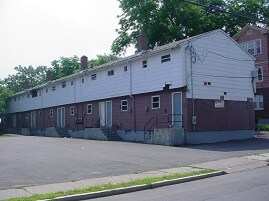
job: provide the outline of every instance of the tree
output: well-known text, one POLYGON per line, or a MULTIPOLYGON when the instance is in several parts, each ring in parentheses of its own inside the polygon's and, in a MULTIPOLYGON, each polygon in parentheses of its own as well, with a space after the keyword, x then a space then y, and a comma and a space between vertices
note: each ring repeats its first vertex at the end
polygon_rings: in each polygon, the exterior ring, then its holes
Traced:
POLYGON ((102 55, 97 55, 97 57, 98 58, 89 60, 89 64, 90 68, 93 68, 104 64, 115 60, 119 58, 119 57, 116 56, 112 54, 104 54, 102 55))
POLYGON ((120 28, 116 30, 119 36, 114 40, 111 48, 113 53, 119 54, 125 51, 128 46, 136 42, 136 38, 139 33, 144 33, 148 36, 149 48, 152 48, 156 45, 163 45, 176 40, 179 40, 216 29, 222 29, 232 36, 247 23, 257 25, 259 20, 264 20, 268 19, 268 0, 197 0, 196 3, 208 6, 207 10, 203 7, 181 0, 118 0, 123 13, 122 15, 118 16, 120 28), (232 15, 231 12, 241 14, 250 18, 246 18, 232 15))
POLYGON ((53 74, 53 79, 59 79, 59 78, 67 76, 72 74, 77 70, 80 68, 80 59, 75 55, 72 57, 60 57, 60 59, 58 60, 53 60, 51 63, 52 67, 51 70, 53 74))
POLYGON ((1 84, 0 85, 0 115, 5 114, 6 112, 7 106, 8 96, 9 98, 12 94, 11 90, 10 89, 6 87, 1 84))
POLYGON ((39 66, 36 68, 35 68, 32 66, 24 67, 26 66, 20 66, 20 65, 16 67, 13 69, 17 71, 14 75, 10 75, 2 81, 2 84, 5 86, 14 93, 18 92, 22 90, 23 90, 24 83, 27 79, 29 82, 29 86, 32 87, 42 84, 45 82, 45 78, 47 66, 39 66))

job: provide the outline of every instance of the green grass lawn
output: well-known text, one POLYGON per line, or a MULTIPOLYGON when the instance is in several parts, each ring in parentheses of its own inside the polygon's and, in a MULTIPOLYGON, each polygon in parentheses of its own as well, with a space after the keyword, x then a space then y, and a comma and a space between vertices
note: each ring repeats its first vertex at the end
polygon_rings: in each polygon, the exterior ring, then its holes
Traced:
POLYGON ((188 177, 193 176, 209 173, 215 172, 215 170, 207 169, 201 169, 203 170, 199 170, 185 173, 177 173, 159 177, 152 177, 134 180, 129 182, 115 183, 110 183, 102 185, 90 186, 86 188, 70 190, 68 191, 62 191, 54 193, 42 194, 35 194, 31 196, 14 198, 8 199, 5 201, 33 201, 45 199, 51 199, 62 196, 72 195, 85 193, 96 192, 106 190, 110 190, 120 188, 133 186, 147 184, 151 184, 155 182, 161 182, 159 181, 169 180, 188 177))

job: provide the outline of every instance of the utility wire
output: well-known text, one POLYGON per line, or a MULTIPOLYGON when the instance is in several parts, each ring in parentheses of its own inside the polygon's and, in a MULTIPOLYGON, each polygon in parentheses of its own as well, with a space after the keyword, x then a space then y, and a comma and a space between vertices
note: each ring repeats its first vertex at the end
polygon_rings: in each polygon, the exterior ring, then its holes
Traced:
POLYGON ((188 3, 205 8, 207 13, 214 13, 212 12, 218 13, 218 12, 222 13, 226 13, 234 16, 251 20, 264 24, 269 24, 269 21, 267 20, 260 20, 256 18, 253 18, 248 16, 233 12, 226 10, 223 5, 215 3, 209 4, 211 5, 206 5, 198 3, 193 1, 185 0, 180 0, 187 3, 188 3))

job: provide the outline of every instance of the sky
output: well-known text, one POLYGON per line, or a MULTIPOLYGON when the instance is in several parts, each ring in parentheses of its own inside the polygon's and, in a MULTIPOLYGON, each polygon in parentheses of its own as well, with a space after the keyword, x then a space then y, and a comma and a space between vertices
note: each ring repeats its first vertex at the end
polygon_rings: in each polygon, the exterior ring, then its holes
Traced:
MULTIPOLYGON (((26 66, 31 65, 35 67, 41 65, 50 66, 51 61, 58 59, 62 56, 69 57, 76 55, 80 57, 85 54, 89 59, 96 58, 96 54, 109 54, 112 42, 117 36, 116 29, 119 28, 117 15, 122 14, 117 0, 0 0, 0 80, 6 77, 10 74, 15 74, 14 67, 19 65, 26 66)), ((131 47, 127 52, 126 56, 135 52, 131 47)))

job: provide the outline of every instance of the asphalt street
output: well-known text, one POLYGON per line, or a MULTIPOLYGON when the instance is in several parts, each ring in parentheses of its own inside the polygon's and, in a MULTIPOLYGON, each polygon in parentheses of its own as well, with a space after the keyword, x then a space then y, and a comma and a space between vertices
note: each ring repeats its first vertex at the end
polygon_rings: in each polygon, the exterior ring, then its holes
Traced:
POLYGON ((269 201, 269 167, 265 167, 263 168, 259 168, 252 170, 229 174, 225 175, 201 180, 185 183, 169 186, 148 190, 132 193, 94 199, 96 201, 119 201, 123 200, 128 201, 128 200, 133 201, 181 201, 231 201, 269 201))
POLYGON ((0 189, 18 188, 22 186, 26 186, 47 184, 80 180, 94 178, 143 172, 168 168, 185 166, 196 163, 200 163, 227 158, 244 156, 250 154, 269 152, 269 138, 264 138, 230 142, 211 144, 182 147, 173 147, 123 142, 99 141, 78 139, 25 136, 19 136, 17 137, 6 137, 0 139, 0 189))

